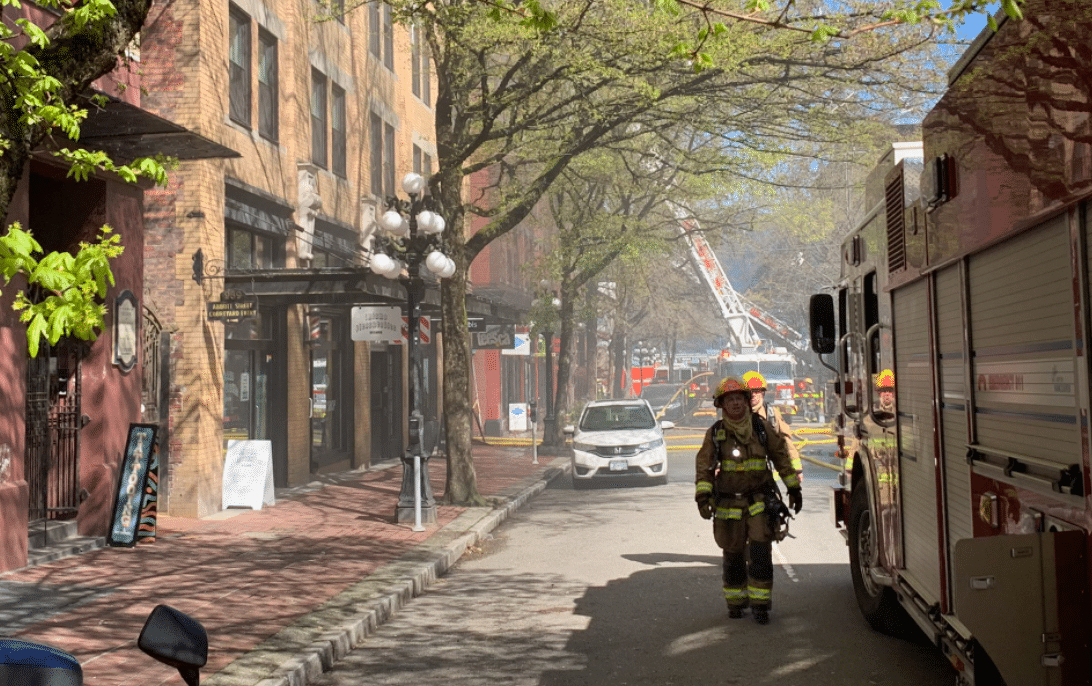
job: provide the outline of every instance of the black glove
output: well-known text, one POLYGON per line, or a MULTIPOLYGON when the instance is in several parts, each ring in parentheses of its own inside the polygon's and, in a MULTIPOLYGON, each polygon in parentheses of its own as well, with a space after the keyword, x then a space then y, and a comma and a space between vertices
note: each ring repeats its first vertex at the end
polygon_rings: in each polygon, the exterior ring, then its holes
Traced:
POLYGON ((792 508, 793 512, 798 514, 801 511, 803 503, 802 498, 802 491, 800 487, 787 488, 787 493, 789 500, 790 507, 792 508))
POLYGON ((707 495, 706 497, 698 498, 697 503, 699 513, 703 519, 711 519, 713 515, 713 506, 710 499, 707 495))

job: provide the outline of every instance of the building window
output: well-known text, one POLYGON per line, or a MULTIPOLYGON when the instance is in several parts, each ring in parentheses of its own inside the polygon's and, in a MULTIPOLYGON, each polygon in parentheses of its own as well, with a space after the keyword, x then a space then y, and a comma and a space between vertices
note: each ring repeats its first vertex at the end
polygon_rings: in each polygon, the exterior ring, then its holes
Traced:
POLYGON ((393 26, 391 10, 390 6, 384 3, 376 2, 369 2, 369 52, 385 66, 393 72, 393 26))
POLYGON ((327 124, 327 79, 322 73, 312 69, 311 99, 311 127, 312 149, 312 162, 319 167, 327 168, 327 140, 326 136, 327 124))
POLYGON ((384 122, 384 142, 385 158, 383 163, 385 187, 389 196, 395 194, 395 151, 394 128, 391 124, 384 122))
POLYGON ((431 98, 430 83, 431 69, 428 45, 425 39, 424 31, 418 26, 412 26, 411 31, 411 44, 412 91, 424 104, 431 105, 431 98))
POLYGON ((228 225, 226 233, 226 266, 228 270, 245 270, 283 268, 285 263, 284 256, 284 239, 279 238, 238 226, 228 225))
POLYGON ((259 134, 275 143, 278 139, 278 45, 276 37, 263 29, 259 29, 258 81, 259 109, 259 134))
POLYGON ((332 172, 343 178, 347 178, 346 156, 347 146, 346 107, 346 92, 333 83, 331 93, 331 154, 332 172))
POLYGON ((394 127, 382 119, 379 115, 372 113, 370 117, 370 168, 371 190, 372 194, 379 197, 383 197, 393 195, 395 191, 395 156, 394 127))
POLYGON ((232 120, 248 128, 251 122, 251 33, 250 18, 235 6, 229 5, 229 115, 232 120))
POLYGON ((422 175, 427 180, 432 174, 432 158, 419 147, 415 144, 413 147, 413 159, 412 163, 414 172, 422 175))

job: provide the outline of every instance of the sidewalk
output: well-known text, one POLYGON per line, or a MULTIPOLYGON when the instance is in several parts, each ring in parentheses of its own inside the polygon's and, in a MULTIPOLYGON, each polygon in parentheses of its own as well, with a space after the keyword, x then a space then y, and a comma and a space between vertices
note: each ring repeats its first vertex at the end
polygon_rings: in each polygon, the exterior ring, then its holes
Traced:
MULTIPOLYGON (((569 468, 568 459, 539 456, 539 465, 531 464, 531 448, 490 446, 474 442, 474 460, 480 494, 501 500, 496 508, 437 507, 437 523, 420 532, 393 520, 402 478, 401 463, 319 477, 321 481, 279 493, 277 505, 258 511, 232 509, 199 521, 159 516, 156 541, 129 548, 104 548, 35 567, 0 574, 0 633, 56 646, 73 654, 83 665, 85 684, 108 686, 183 684, 176 671, 141 653, 135 643, 147 613, 158 603, 170 604, 198 619, 209 633, 209 661, 202 673, 203 686, 300 686, 337 659, 453 565, 464 551, 569 468)), ((439 458, 430 461, 429 476, 438 499, 444 491, 446 463, 439 458)))

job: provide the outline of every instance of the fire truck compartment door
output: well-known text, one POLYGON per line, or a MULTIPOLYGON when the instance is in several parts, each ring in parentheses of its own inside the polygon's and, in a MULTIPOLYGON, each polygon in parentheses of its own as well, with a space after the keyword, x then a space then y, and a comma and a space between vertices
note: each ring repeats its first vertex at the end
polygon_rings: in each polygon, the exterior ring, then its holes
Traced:
POLYGON ((959 540, 955 545, 954 558, 953 599, 956 616, 971 632, 996 666, 1007 684, 1054 686, 1065 684, 1086 683, 1088 672, 1088 572, 1084 550, 1085 534, 1079 531, 1060 531, 1050 533, 1007 535, 959 540))

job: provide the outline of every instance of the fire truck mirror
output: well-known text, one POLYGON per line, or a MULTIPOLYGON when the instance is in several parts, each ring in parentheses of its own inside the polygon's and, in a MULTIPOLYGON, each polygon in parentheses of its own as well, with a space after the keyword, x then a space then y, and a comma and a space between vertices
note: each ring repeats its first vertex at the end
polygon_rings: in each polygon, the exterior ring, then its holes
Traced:
POLYGON ((835 315, 833 297, 829 294, 816 294, 811 296, 809 307, 809 319, 811 343, 812 350, 819 354, 829 354, 834 352, 836 346, 835 315))

